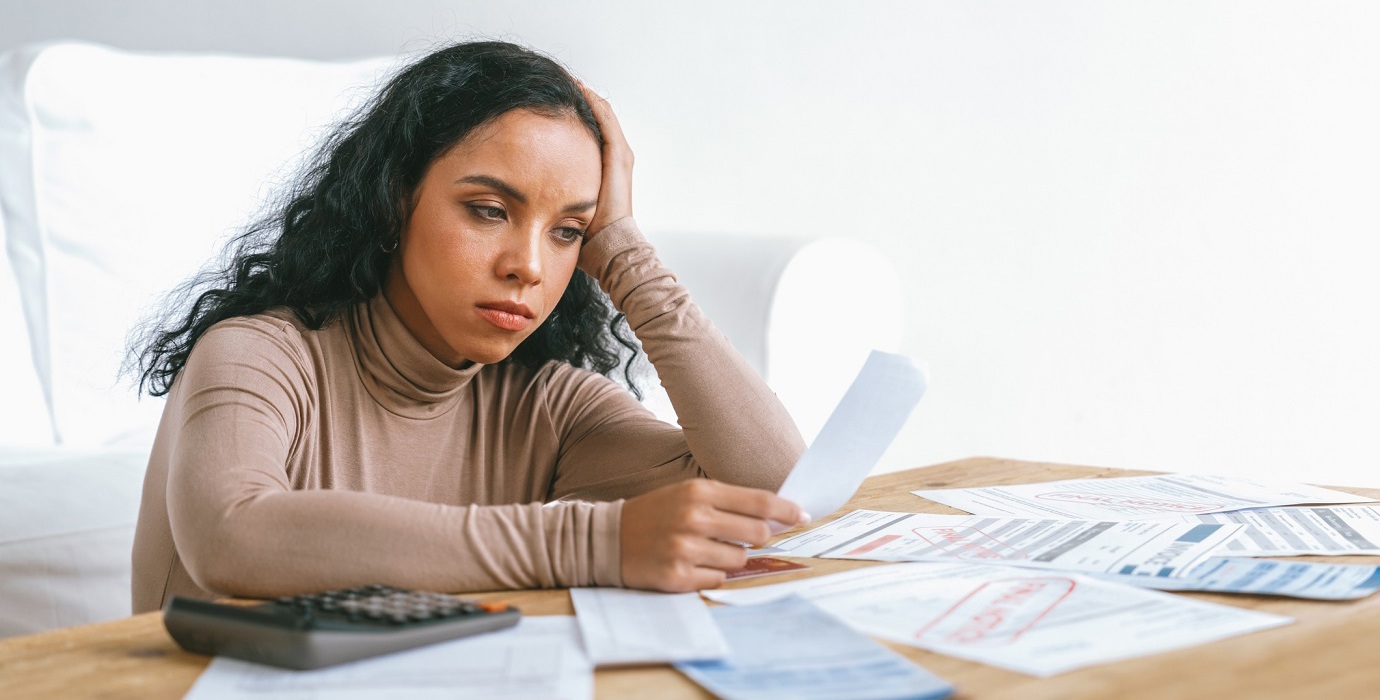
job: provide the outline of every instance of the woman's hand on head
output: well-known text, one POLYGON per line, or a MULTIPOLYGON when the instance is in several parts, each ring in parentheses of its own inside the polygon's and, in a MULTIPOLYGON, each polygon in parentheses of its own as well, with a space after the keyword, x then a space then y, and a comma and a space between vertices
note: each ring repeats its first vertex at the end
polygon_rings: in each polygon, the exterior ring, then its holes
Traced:
POLYGON ((587 240, 617 220, 632 216, 631 190, 634 156, 609 103, 587 86, 577 81, 592 109, 603 136, 602 161, 602 180, 594 216, 587 230, 587 240))
POLYGON ((808 518, 796 504, 765 490, 732 485, 705 479, 693 479, 662 487, 626 501, 623 505, 620 524, 621 570, 623 585, 627 587, 673 592, 685 592, 716 587, 724 583, 726 573, 744 567, 747 560, 746 550, 738 542, 759 546, 767 543, 771 536, 769 520, 791 525, 807 523, 808 518))

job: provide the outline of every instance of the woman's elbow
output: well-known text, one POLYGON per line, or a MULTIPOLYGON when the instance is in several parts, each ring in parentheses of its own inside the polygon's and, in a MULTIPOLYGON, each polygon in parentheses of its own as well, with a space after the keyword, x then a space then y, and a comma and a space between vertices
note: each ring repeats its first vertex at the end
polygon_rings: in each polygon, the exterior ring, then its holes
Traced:
POLYGON ((197 586, 208 592, 223 596, 252 597, 263 595, 265 578, 259 575, 259 568, 252 560, 252 551, 241 542, 242 537, 222 527, 220 532, 208 537, 203 537, 178 548, 178 553, 189 576, 197 586))

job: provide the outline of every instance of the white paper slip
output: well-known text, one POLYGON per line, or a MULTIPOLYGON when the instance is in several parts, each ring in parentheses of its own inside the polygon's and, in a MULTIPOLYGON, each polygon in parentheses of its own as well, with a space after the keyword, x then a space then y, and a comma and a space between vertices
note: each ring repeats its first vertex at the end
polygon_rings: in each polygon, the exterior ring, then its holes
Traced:
POLYGON ((947 697, 954 690, 947 682, 880 644, 851 629, 802 598, 789 597, 779 601, 751 606, 714 608, 711 612, 734 652, 723 661, 678 663, 675 668, 723 700, 883 700, 900 699, 927 700, 947 697))
POLYGON ((1167 474, 1099 479, 1078 479, 1004 486, 912 491, 916 495, 974 514, 999 516, 1099 520, 1132 520, 1174 518, 1187 515, 1286 505, 1366 502, 1373 499, 1305 484, 1276 484, 1237 477, 1185 474, 1167 474))
POLYGON ((1364 505, 1358 506, 1302 507, 1284 507, 1243 510, 1224 513, 1183 516, 1183 520, 1191 522, 1243 524, 1247 528, 1224 546, 1223 554, 1236 556, 1289 555, 1380 555, 1380 506, 1364 505))
POLYGON ((749 558, 754 558, 764 556, 788 556, 789 552, 774 546, 769 546, 756 547, 748 549, 747 554, 749 558))
POLYGON ((1161 590, 1243 593, 1329 600, 1346 600, 1367 597, 1380 588, 1380 567, 1369 565, 1328 564, 1227 557, 1214 557, 1195 567, 1184 577, 1171 579, 1113 575, 1099 577, 1107 580, 1161 590))
POLYGON ((1073 520, 1001 518, 857 510, 839 519, 778 543, 776 547, 789 550, 793 556, 890 561, 949 561, 962 560, 1059 570, 1161 577, 1180 576, 1212 554, 1244 528, 1238 524, 1192 523, 1159 520, 1118 522, 1073 520))
POLYGON ((721 658, 728 654, 729 648, 703 601, 696 593, 670 594, 611 588, 575 588, 570 591, 586 653, 596 666, 630 665, 721 658))
POLYGON ((570 616, 524 617, 516 627, 318 670, 299 671, 281 669, 223 657, 215 658, 186 695, 184 700, 300 700, 325 696, 337 700, 373 700, 384 696, 424 700, 476 700, 500 697, 516 700, 589 700, 593 698, 593 669, 580 646, 575 620, 570 616))
MULTIPOLYGON (((780 496, 796 503, 815 518, 827 516, 844 505, 853 495, 899 433, 926 390, 927 382, 924 373, 910 357, 874 350, 812 443, 793 468, 778 492, 780 496)), ((788 526, 779 524, 773 527, 776 532, 784 531, 788 526)))
POLYGON ((756 604, 798 594, 865 634, 1044 677, 1095 664, 1169 651, 1287 624, 1291 619, 1098 580, 1077 574, 1057 574, 986 565, 951 563, 908 563, 877 566, 785 583, 744 589, 701 591, 709 599, 732 604, 756 604))

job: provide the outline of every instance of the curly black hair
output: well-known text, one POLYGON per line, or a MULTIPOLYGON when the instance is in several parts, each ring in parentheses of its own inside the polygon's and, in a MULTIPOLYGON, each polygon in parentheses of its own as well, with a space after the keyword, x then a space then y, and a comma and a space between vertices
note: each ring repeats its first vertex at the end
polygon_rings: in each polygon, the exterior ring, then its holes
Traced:
MULTIPOLYGON (((199 338, 217 322, 285 306, 309 329, 318 329, 340 317, 349 308, 380 294, 390 265, 390 246, 405 225, 406 207, 430 165, 473 130, 514 109, 526 109, 547 116, 575 115, 603 146, 602 135, 589 104, 569 74, 551 58, 508 42, 483 41, 455 44, 430 53, 393 76, 375 96, 330 132, 311 159, 262 216, 229 242, 224 265, 209 267, 174 291, 166 318, 150 323, 129 350, 140 391, 155 396, 167 395, 199 338)), ((623 377, 634 394, 641 396, 632 376, 638 348, 622 314, 617 313, 593 279, 577 269, 561 299, 545 322, 504 361, 536 368, 554 359, 610 376, 625 360, 623 377)))

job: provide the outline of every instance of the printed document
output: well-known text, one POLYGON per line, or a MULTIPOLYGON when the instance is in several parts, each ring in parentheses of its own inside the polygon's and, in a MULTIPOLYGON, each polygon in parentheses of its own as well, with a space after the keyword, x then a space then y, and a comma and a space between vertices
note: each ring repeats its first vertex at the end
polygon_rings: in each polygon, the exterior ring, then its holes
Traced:
POLYGON ((574 588, 570 592, 587 655, 596 666, 640 664, 723 658, 729 652, 729 648, 703 601, 696 593, 671 594, 612 588, 574 588))
POLYGON ((1367 597, 1380 588, 1380 567, 1368 565, 1324 564, 1246 558, 1214 557, 1195 567, 1184 577, 1171 579, 1113 575, 1098 575, 1107 580, 1161 590, 1243 593, 1329 600, 1346 600, 1367 597))
POLYGON ((1238 556, 1287 555, 1380 555, 1380 506, 1287 507, 1243 510, 1226 513, 1183 516, 1184 521, 1208 523, 1241 524, 1247 528, 1225 545, 1223 554, 1238 556))
POLYGON ((723 661, 680 663, 675 667, 718 697, 727 700, 778 700, 785 697, 801 700, 872 700, 905 699, 926 700, 946 697, 954 690, 948 683, 900 655, 848 627, 804 599, 794 596, 761 605, 715 608, 711 612, 733 649, 732 655, 723 661))
POLYGON ((1078 479, 1004 486, 912 491, 916 495, 974 514, 1013 517, 1100 520, 1133 520, 1174 518, 1179 516, 1278 506, 1367 502, 1373 499, 1305 484, 1276 484, 1238 477, 1184 474, 1155 475, 1096 479, 1078 479))
POLYGON ((865 634, 1039 676, 1052 675, 1095 664, 1168 651, 1288 624, 1292 619, 1094 579, 1086 576, 963 563, 905 563, 869 567, 832 575, 746 589, 701 591, 702 595, 716 601, 738 605, 762 603, 798 594, 865 634))
POLYGON ((593 698, 593 669, 582 650, 574 618, 570 616, 524 617, 516 627, 317 670, 288 670, 222 657, 215 658, 186 695, 184 700, 298 700, 325 696, 337 700, 359 700, 392 697, 426 700, 474 700, 500 697, 518 700, 589 700, 593 698))
MULTIPOLYGON (((797 503, 811 516, 821 519, 839 509, 851 498, 901 430, 926 390, 926 379, 922 370, 909 357, 874 350, 814 441, 797 462, 778 492, 780 496, 797 503)), ((786 525, 777 524, 772 528, 776 533, 789 529, 786 525)))
POLYGON ((972 560, 984 563, 1004 563, 1026 567, 1160 577, 1180 576, 1235 536, 1244 527, 1236 524, 1194 523, 1161 520, 1116 522, 1074 520, 999 518, 857 510, 839 519, 778 543, 777 547, 789 550, 791 556, 892 561, 939 561, 972 560))

